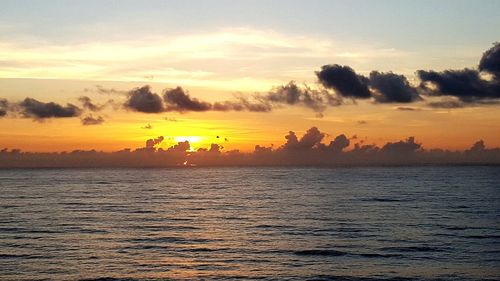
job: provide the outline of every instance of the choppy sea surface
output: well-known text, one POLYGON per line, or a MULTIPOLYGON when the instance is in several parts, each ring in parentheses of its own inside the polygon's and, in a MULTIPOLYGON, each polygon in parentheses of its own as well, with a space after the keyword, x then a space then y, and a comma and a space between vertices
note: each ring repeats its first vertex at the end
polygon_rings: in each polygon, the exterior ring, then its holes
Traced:
POLYGON ((232 279, 288 280, 500 280, 500 167, 470 167, 292 168, 89 169, 0 170, 0 280, 209 280, 232 279))

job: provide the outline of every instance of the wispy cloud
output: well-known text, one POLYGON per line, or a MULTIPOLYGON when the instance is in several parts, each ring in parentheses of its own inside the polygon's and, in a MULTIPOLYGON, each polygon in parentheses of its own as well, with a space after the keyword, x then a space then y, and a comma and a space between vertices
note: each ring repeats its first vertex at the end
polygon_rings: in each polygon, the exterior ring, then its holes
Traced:
POLYGON ((106 41, 55 45, 41 42, 24 42, 8 41, 0 44, 0 76, 7 78, 45 78, 126 81, 149 81, 168 83, 179 83, 186 86, 205 86, 238 90, 244 86, 251 90, 264 90, 283 81, 279 80, 284 73, 300 68, 317 66, 314 62, 336 60, 355 63, 377 57, 405 56, 405 53, 394 49, 369 46, 358 47, 344 43, 338 44, 330 38, 284 34, 273 31, 248 28, 229 28, 209 33, 146 38, 117 41, 106 41), (263 62, 267 67, 262 68, 263 62), (351 54, 347 52, 354 49, 351 54))

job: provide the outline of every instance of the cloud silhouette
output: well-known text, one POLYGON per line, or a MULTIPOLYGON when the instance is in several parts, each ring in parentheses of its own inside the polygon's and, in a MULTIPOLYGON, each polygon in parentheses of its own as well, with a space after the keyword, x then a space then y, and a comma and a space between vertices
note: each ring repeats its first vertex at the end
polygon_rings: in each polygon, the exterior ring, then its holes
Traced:
POLYGON ((446 70, 441 72, 420 70, 416 73, 422 82, 420 87, 424 90, 427 95, 434 96, 453 96, 458 98, 464 102, 474 102, 481 99, 495 99, 500 98, 500 80, 495 79, 491 80, 486 80, 481 77, 479 71, 472 69, 465 69, 461 70, 446 70))
POLYGON ((325 65, 321 67, 321 70, 316 72, 318 78, 320 83, 327 88, 334 89, 337 93, 343 97, 358 98, 370 98, 371 94, 368 87, 369 83, 368 79, 361 75, 356 74, 354 70, 348 66, 343 66, 336 64, 331 65, 325 65))
POLYGON ((207 111, 212 110, 212 106, 210 103, 198 100, 198 99, 190 97, 190 95, 184 91, 184 89, 180 87, 176 87, 176 88, 164 90, 163 98, 167 105, 166 111, 177 111, 181 112, 186 111, 207 111))
POLYGON ((104 123, 105 120, 100 116, 94 117, 91 115, 89 115, 81 119, 82 126, 83 125, 87 126, 90 125, 99 125, 103 123, 104 123))
POLYGON ((159 136, 159 137, 151 139, 148 139, 146 142, 146 148, 154 148, 155 146, 160 144, 164 139, 164 137, 163 136, 159 136))
POLYGON ((416 73, 421 81, 420 87, 427 95, 436 96, 451 96, 459 98, 463 103, 475 103, 479 101, 489 100, 493 103, 500 98, 500 43, 495 43, 493 47, 486 51, 483 55, 479 63, 478 69, 473 69, 467 68, 460 70, 446 70, 441 72, 420 70, 416 73), (488 79, 482 76, 480 71, 486 72, 492 74, 492 78, 488 79))
POLYGON ((296 105, 307 107, 317 112, 322 112, 329 106, 338 106, 342 104, 342 99, 324 89, 317 90, 313 89, 306 85, 302 87, 298 86, 294 81, 290 81, 288 84, 276 87, 270 91, 267 95, 262 95, 258 97, 260 101, 265 101, 265 103, 275 104, 296 105))
POLYGON ((151 89, 149 85, 146 85, 139 88, 135 88, 127 93, 127 99, 124 105, 125 108, 130 109, 134 111, 146 113, 159 113, 164 111, 164 106, 161 98, 158 94, 151 92, 151 89))
POLYGON ((63 106, 53 102, 44 103, 32 98, 28 98, 17 104, 20 109, 22 115, 27 118, 33 118, 37 120, 41 120, 47 118, 61 118, 76 117, 80 115, 82 111, 79 107, 69 103, 65 106, 63 106))
POLYGON ((483 55, 479 63, 479 67, 478 67, 480 71, 485 71, 491 73, 495 75, 497 80, 500 79, 500 42, 496 42, 493 47, 486 51, 483 55))
POLYGON ((0 118, 6 115, 7 115, 8 108, 9 104, 7 100, 5 99, 0 98, 0 118))
POLYGON ((420 165, 425 164, 500 164, 500 148, 487 148, 483 140, 476 141, 469 149, 462 151, 451 151, 438 149, 426 150, 412 137, 399 141, 386 143, 381 147, 371 144, 354 143, 352 149, 347 149, 356 138, 348 138, 342 133, 327 145, 321 142, 327 134, 312 126, 300 139, 292 130, 286 136, 286 143, 277 148, 256 145, 254 152, 244 153, 236 150, 226 151, 218 144, 212 144, 207 148, 203 148, 196 151, 190 151, 190 145, 188 141, 180 142, 165 150, 157 147, 165 139, 161 136, 156 138, 148 139, 145 147, 133 150, 125 149, 114 152, 101 152, 94 150, 76 150, 71 152, 53 153, 37 153, 23 152, 18 149, 0 149, 0 168, 29 167, 160 167, 181 166, 185 164, 207 166, 281 165, 338 166, 420 165))
POLYGON ((384 73, 376 71, 371 71, 369 80, 370 79, 369 83, 371 87, 375 90, 373 94, 374 97, 377 102, 386 103, 409 103, 417 101, 421 99, 415 88, 410 85, 406 77, 402 75, 395 74, 391 72, 384 73))

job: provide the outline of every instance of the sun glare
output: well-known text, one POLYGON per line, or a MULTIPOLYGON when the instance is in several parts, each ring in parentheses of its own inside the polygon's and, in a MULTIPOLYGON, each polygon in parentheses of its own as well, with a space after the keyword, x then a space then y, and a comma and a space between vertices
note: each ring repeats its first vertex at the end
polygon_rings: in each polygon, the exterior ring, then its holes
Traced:
POLYGON ((198 143, 203 139, 203 137, 197 136, 176 136, 175 138, 174 136, 174 141, 177 142, 182 142, 187 141, 191 144, 198 143))

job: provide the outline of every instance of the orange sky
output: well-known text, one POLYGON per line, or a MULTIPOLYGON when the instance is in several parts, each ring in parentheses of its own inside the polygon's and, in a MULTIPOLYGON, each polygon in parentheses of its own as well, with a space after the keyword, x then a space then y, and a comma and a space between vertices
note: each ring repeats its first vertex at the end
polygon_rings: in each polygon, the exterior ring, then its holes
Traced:
MULTIPOLYGON (((165 148, 186 137, 197 137, 190 138, 193 148, 208 147, 211 142, 223 145, 226 150, 238 149, 251 152, 256 144, 279 146, 285 142, 284 137, 291 129, 301 135, 312 126, 316 126, 330 135, 327 141, 341 133, 351 136, 355 135, 366 143, 374 143, 379 145, 413 136, 427 148, 465 149, 478 139, 483 139, 488 147, 500 147, 500 117, 497 106, 481 106, 451 109, 433 109, 418 104, 411 104, 415 111, 398 110, 399 104, 373 104, 368 101, 359 101, 357 105, 347 105, 329 108, 321 119, 310 109, 286 106, 268 113, 250 112, 202 112, 146 114, 123 110, 108 109, 100 113, 106 120, 102 125, 82 126, 78 118, 48 119, 42 122, 13 116, 0 118, 0 147, 17 148, 27 151, 68 151, 78 149, 94 149, 107 151, 143 147, 146 139, 165 135, 165 141, 159 146, 165 148), (147 124, 151 125, 152 129, 144 129, 147 124)), ((9 100, 21 99, 27 96, 36 98, 42 101, 69 102, 77 104, 77 97, 83 95, 92 96, 96 101, 111 98, 118 100, 125 98, 119 95, 102 95, 83 89, 94 89, 97 84, 111 88, 126 90, 145 84, 137 82, 120 82, 20 79, 1 79, 0 83, 5 91, 10 93, 9 100)), ((194 87, 189 91, 192 96, 209 100, 218 100, 232 97, 232 92, 219 89, 207 89, 194 87)), ((153 85, 153 89, 160 92, 162 88, 176 86, 158 83, 153 85)))

